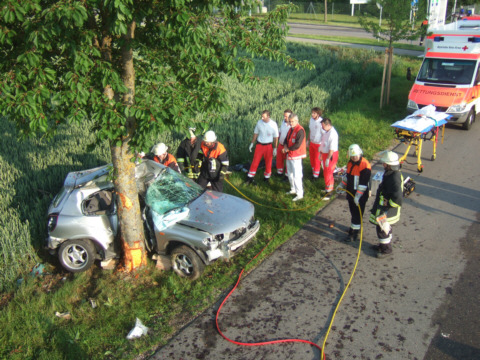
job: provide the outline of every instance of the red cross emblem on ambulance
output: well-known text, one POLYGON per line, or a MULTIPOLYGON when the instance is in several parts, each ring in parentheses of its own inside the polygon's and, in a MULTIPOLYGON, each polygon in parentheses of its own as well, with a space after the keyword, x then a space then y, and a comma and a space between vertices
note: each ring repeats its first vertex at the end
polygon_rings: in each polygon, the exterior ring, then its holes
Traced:
POLYGON ((468 49, 467 45, 466 47, 465 45, 462 49, 465 51, 468 49))

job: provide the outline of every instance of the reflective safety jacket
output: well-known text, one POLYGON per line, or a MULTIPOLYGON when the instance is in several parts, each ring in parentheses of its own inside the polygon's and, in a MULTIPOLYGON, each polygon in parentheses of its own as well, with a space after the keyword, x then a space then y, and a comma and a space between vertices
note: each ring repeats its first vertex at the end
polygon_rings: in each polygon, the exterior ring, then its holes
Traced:
POLYGON ((197 137, 197 138, 193 145, 190 138, 184 139, 180 144, 177 150, 177 161, 181 171, 186 173, 189 177, 194 178, 198 178, 203 157, 201 146, 202 140, 197 137))
POLYGON ((203 140, 201 144, 201 149, 203 153, 204 157, 201 167, 200 171, 201 175, 210 180, 216 180, 226 173, 228 169, 229 163, 228 155, 224 145, 217 141, 214 146, 210 148, 206 146, 203 140))
POLYGON ((284 145, 288 147, 289 150, 287 156, 287 160, 294 160, 301 159, 306 157, 306 141, 305 130, 301 125, 297 124, 296 128, 290 128, 289 132, 288 132, 284 142, 284 145))
POLYGON ((376 218, 386 212, 388 223, 393 224, 399 221, 403 196, 403 177, 400 171, 396 170, 389 170, 384 173, 382 181, 378 188, 375 201, 371 213, 369 221, 374 224, 377 224, 376 218))
MULTIPOLYGON (((368 160, 362 156, 359 161, 355 162, 351 160, 348 162, 347 167, 346 180, 345 177, 342 181, 343 187, 355 196, 357 191, 361 193, 362 195, 368 192, 368 186, 370 181, 371 173, 371 166, 368 160)), ((347 197, 353 197, 347 193, 347 197)))
POLYGON ((158 163, 162 164, 169 167, 174 170, 178 172, 180 172, 180 169, 174 156, 168 153, 167 152, 167 156, 163 159, 163 162, 158 156, 154 156, 153 160, 158 163))

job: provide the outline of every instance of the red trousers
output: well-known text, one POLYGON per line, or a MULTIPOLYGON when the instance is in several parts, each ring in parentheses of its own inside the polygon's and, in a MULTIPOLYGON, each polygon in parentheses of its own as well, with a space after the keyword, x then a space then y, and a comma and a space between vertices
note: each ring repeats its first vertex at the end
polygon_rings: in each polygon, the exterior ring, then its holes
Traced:
POLYGON ((284 154, 282 151, 285 145, 279 144, 277 149, 276 162, 277 173, 280 175, 284 174, 284 168, 285 170, 285 175, 287 175, 287 172, 285 168, 285 164, 286 156, 288 154, 284 154))
POLYGON ((310 162, 311 164, 313 176, 316 178, 318 178, 320 174, 321 166, 321 161, 319 158, 319 154, 320 154, 319 150, 320 144, 318 144, 310 142, 309 149, 310 162))
POLYGON ((272 163, 273 155, 273 148, 271 143, 266 145, 261 144, 257 142, 255 149, 253 160, 251 164, 250 169, 248 173, 248 177, 255 177, 258 166, 263 156, 265 162, 265 167, 264 178, 270 178, 271 174, 272 163))
POLYGON ((322 164, 324 173, 325 189, 328 192, 333 191, 334 187, 334 180, 333 173, 335 169, 338 159, 338 151, 337 151, 333 153, 329 162, 329 166, 327 168, 325 165, 326 161, 329 157, 329 153, 321 153, 322 157, 322 164))

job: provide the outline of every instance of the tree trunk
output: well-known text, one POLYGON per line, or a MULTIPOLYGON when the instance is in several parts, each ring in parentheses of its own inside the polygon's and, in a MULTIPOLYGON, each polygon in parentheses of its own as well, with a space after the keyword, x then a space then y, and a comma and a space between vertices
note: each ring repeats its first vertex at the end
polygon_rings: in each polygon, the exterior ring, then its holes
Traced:
POLYGON ((393 48, 394 47, 390 46, 388 52, 389 50, 388 59, 388 65, 387 84, 387 88, 386 103, 388 106, 389 102, 390 93, 391 81, 391 76, 393 61, 393 48))
POLYGON ((327 0, 325 0, 324 3, 324 22, 327 23, 327 0))
MULTIPOLYGON (((144 240, 144 231, 138 196, 138 192, 135 179, 135 163, 131 161, 133 155, 129 148, 129 143, 131 136, 135 130, 136 122, 135 118, 130 117, 126 119, 127 136, 122 139, 121 144, 112 144, 111 149, 113 165, 116 171, 114 179, 114 183, 118 198, 118 214, 120 229, 120 238, 124 254, 124 263, 126 271, 131 271, 146 265, 146 258, 144 240)), ((135 88, 135 74, 133 64, 133 52, 130 47, 130 43, 133 38, 136 24, 133 21, 129 26, 125 39, 125 43, 122 49, 122 62, 123 72, 122 77, 124 84, 128 90, 122 99, 125 105, 130 106, 134 104, 135 88)))

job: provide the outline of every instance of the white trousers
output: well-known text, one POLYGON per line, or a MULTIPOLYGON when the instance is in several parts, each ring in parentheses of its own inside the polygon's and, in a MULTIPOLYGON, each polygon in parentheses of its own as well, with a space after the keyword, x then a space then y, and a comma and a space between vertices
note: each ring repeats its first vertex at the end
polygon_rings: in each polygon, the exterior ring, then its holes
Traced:
POLYGON ((291 189, 293 191, 300 197, 303 197, 304 192, 303 189, 303 182, 302 184, 303 174, 302 159, 290 160, 287 159, 286 162, 288 178, 290 183, 291 189))

